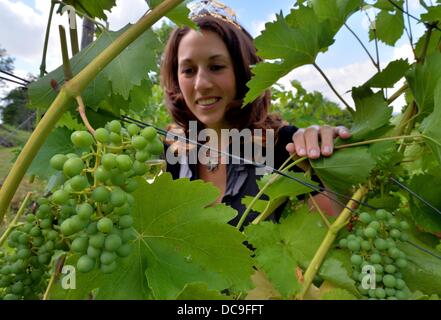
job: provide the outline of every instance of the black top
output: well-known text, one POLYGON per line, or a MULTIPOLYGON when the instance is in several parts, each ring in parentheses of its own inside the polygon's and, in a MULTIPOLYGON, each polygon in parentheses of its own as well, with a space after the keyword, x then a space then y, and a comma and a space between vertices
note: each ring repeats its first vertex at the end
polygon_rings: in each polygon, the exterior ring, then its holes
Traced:
MULTIPOLYGON (((256 181, 262 176, 256 176, 256 170, 255 166, 248 164, 235 164, 229 163, 227 166, 227 183, 226 190, 222 202, 237 210, 239 214, 232 220, 229 223, 236 226, 246 208, 241 202, 242 198, 246 196, 255 196, 259 191, 256 181)), ((274 168, 279 168, 285 162, 289 155, 286 149, 286 145, 292 141, 292 136, 298 129, 294 126, 285 126, 279 129, 274 152, 274 168)), ((173 179, 177 179, 181 177, 188 177, 192 180, 198 180, 198 172, 196 164, 182 165, 180 163, 174 164, 167 163, 167 171, 172 174, 173 179)), ((243 225, 247 225, 257 217, 259 213, 250 211, 243 225)), ((278 216, 285 205, 281 205, 271 217, 272 220, 278 220, 278 216)), ((268 199, 265 195, 261 199, 268 199)), ((167 151, 168 145, 165 146, 167 151)))

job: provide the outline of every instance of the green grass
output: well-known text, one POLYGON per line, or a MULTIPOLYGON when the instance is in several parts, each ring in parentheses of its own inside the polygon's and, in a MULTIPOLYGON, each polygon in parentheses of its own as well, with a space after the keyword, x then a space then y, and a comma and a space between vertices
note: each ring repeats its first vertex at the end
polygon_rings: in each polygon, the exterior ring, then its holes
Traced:
POLYGON ((12 126, 5 124, 0 124, 0 146, 2 145, 2 141, 7 141, 8 143, 12 143, 12 146, 19 146, 24 145, 24 144, 28 139, 31 133, 31 132, 26 131, 22 130, 18 130, 12 126))

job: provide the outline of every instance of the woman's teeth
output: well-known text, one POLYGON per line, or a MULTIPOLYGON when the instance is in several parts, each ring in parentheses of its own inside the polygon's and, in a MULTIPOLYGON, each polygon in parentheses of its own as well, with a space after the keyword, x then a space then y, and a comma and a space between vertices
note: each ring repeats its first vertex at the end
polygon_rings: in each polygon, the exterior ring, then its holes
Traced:
POLYGON ((199 99, 198 104, 206 106, 206 105, 210 105, 213 104, 219 100, 218 98, 209 98, 211 99, 200 100, 199 99))

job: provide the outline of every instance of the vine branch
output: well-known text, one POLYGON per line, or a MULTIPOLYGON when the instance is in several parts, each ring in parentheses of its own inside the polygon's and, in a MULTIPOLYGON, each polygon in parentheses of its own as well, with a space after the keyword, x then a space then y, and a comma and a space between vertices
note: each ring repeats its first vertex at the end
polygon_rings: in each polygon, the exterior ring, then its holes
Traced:
POLYGON ((369 51, 361 40, 355 32, 348 26, 346 22, 345 21, 344 25, 354 36, 358 41, 363 48, 365 52, 366 52, 374 66, 376 67, 379 73, 380 71, 380 70, 379 66, 377 62, 376 63, 374 59, 372 56, 369 51))
POLYGON ((32 192, 28 192, 25 197, 19 209, 14 218, 8 226, 8 227, 2 235, 0 239, 0 247, 1 247, 8 237, 9 235, 16 226, 17 221, 18 221, 24 212, 25 210, 30 197, 32 194, 32 192))

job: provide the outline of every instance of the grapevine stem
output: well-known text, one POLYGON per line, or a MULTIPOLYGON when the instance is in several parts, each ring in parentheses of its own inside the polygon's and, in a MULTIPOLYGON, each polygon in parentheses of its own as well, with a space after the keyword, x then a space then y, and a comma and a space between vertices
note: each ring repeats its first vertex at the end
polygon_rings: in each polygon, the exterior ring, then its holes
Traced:
POLYGON ((319 66, 315 63, 313 63, 313 65, 318 71, 322 76, 330 87, 331 89, 336 95, 343 103, 352 114, 354 111, 349 105, 338 92, 332 84, 328 77, 326 75, 319 66))
POLYGON ((63 255, 58 258, 55 266, 55 270, 52 274, 45 292, 43 296, 42 300, 48 300, 48 298, 50 291, 52 288, 55 280, 61 272, 62 269, 65 261, 65 255, 63 255))
POLYGON ((358 41, 363 48, 365 52, 366 52, 376 69, 377 67, 378 72, 380 72, 380 70, 378 64, 377 64, 372 56, 369 51, 361 40, 358 36, 347 24, 348 23, 344 23, 345 27, 351 32, 358 41))
POLYGON ((303 299, 309 288, 313 280, 328 252, 333 243, 337 236, 339 231, 344 227, 348 220, 351 215, 351 211, 347 209, 352 208, 357 205, 356 201, 360 201, 368 191, 368 190, 365 186, 361 186, 355 193, 353 196, 353 199, 348 202, 347 207, 346 209, 345 207, 334 223, 330 227, 326 235, 319 248, 308 267, 304 275, 304 281, 301 293, 296 297, 299 299, 303 299))
POLYGON ((26 208, 27 203, 29 199, 32 194, 32 192, 28 192, 25 197, 19 209, 14 218, 8 226, 8 227, 3 234, 0 239, 0 247, 1 247, 8 237, 9 235, 16 226, 17 221, 18 221, 24 212, 26 208))
POLYGON ((390 104, 403 94, 408 88, 408 84, 406 82, 402 87, 397 90, 387 101, 388 106, 390 104))
POLYGON ((86 109, 83 100, 81 96, 78 96, 77 95, 76 100, 78 104, 78 111, 80 115, 82 120, 86 127, 89 132, 93 135, 95 134, 95 130, 94 129, 90 124, 86 115, 86 109))
POLYGON ((69 103, 74 97, 79 96, 85 88, 97 75, 102 70, 117 56, 127 47, 169 11, 181 3, 184 0, 166 0, 162 2, 120 36, 101 53, 75 77, 64 85, 25 145, 4 182, 3 186, 0 190, 0 221, 1 221, 18 186, 23 177, 38 151, 43 144, 57 122, 67 109, 69 103))
POLYGON ((309 197, 313 205, 320 215, 323 221, 329 229, 331 226, 330 222, 329 221, 318 205, 313 196, 312 197, 310 193, 309 196, 309 197))
POLYGON ((422 135, 401 135, 403 136, 398 136, 381 138, 363 141, 354 143, 335 146, 335 149, 340 149, 357 146, 365 145, 374 143, 378 142, 396 140, 400 139, 415 138, 424 138, 424 136, 422 135))

